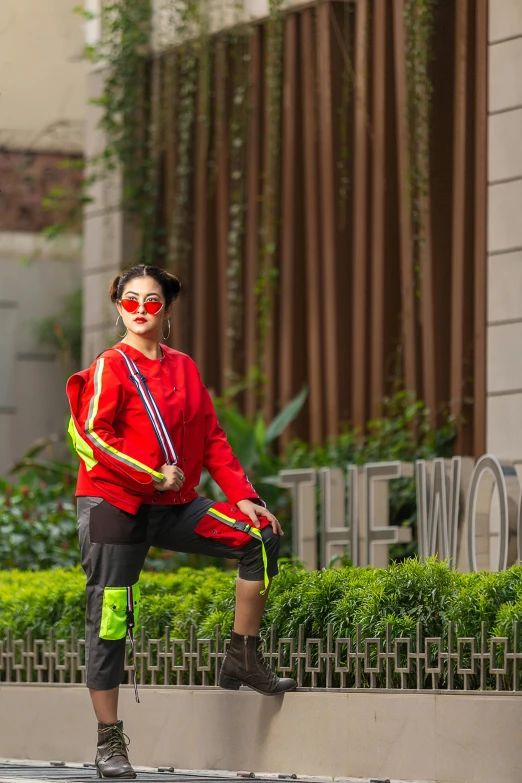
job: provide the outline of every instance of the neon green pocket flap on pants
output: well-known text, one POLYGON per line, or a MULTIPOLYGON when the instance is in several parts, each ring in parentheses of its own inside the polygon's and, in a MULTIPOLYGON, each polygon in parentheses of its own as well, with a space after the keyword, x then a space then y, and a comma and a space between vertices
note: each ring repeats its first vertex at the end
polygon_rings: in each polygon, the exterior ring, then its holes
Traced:
MULTIPOLYGON (((128 587, 105 587, 103 595, 100 631, 99 635, 101 639, 108 640, 120 640, 125 638, 127 634, 128 624, 127 606, 128 596, 128 587)), ((137 583, 131 587, 133 604, 134 631, 138 624, 140 600, 140 591, 139 584, 137 583)))

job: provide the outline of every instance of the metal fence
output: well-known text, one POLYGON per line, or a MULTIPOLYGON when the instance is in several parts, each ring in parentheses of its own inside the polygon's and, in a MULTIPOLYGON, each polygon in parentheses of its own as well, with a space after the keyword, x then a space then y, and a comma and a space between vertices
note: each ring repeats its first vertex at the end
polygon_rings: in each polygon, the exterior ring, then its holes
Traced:
MULTIPOLYGON (((448 692, 522 692, 522 655, 519 623, 514 624, 512 637, 491 637, 484 622, 479 637, 457 637, 451 622, 438 637, 427 637, 419 624, 411 637, 394 637, 391 624, 386 625, 383 638, 364 637, 358 624, 352 638, 334 638, 332 627, 328 626, 325 638, 306 638, 303 625, 299 627, 297 637, 279 637, 273 626, 264 642, 265 659, 279 675, 295 677, 299 688, 333 691, 378 691, 427 692, 436 690, 448 692)), ((194 628, 187 639, 172 638, 168 626, 161 638, 148 638, 143 627, 136 640, 136 659, 139 681, 142 686, 198 687, 215 687, 229 643, 217 626, 214 637, 198 639, 194 628)), ((9 631, 0 643, 0 682, 12 684, 64 684, 79 685, 85 683, 84 641, 73 627, 68 639, 56 638, 52 629, 46 639, 35 638, 29 629, 24 639, 15 639, 9 631)), ((132 681, 132 663, 128 654, 126 666, 128 682, 132 681)))

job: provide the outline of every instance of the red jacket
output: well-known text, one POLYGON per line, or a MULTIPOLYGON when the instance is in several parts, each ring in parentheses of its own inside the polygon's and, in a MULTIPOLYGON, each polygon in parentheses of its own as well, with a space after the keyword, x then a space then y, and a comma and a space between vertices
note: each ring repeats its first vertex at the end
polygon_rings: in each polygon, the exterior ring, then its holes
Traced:
POLYGON ((142 373, 162 415, 178 456, 178 464, 186 477, 181 492, 158 492, 152 480, 164 478, 159 470, 165 461, 150 420, 129 374, 124 358, 116 350, 108 349, 86 370, 73 375, 67 383, 67 394, 72 414, 69 431, 81 460, 76 495, 101 497, 117 507, 134 514, 142 503, 176 504, 188 502, 197 496, 196 487, 200 482, 202 467, 206 468, 233 505, 245 498, 260 502, 242 467, 234 455, 225 434, 219 425, 209 393, 201 380, 197 366, 189 356, 162 345, 163 360, 152 360, 128 345, 120 343, 116 346, 133 359, 142 373))

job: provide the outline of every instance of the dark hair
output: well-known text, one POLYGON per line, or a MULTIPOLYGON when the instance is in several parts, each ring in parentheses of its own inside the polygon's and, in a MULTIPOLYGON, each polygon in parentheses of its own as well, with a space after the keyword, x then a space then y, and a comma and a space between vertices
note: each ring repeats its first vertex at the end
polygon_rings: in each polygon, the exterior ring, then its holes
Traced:
POLYGON ((123 271, 122 274, 114 278, 110 285, 109 292, 112 303, 122 298, 124 289, 128 282, 137 277, 151 277, 160 285, 165 301, 166 308, 177 299, 181 289, 181 285, 178 278, 163 269, 156 266, 138 265, 123 271))

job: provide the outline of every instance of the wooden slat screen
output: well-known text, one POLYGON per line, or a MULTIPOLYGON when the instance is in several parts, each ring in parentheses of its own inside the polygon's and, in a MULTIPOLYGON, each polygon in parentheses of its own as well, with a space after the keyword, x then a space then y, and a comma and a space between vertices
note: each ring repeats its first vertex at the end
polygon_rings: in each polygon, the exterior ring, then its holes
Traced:
POLYGON ((459 451, 470 454, 483 452, 485 425, 485 312, 486 0, 445 0, 435 4, 432 54, 429 61, 430 127, 419 126, 430 154, 416 161, 423 183, 413 204, 405 0, 326 0, 285 15, 279 127, 274 138, 273 84, 267 78, 268 23, 254 24, 247 33, 235 31, 214 38, 204 59, 195 57, 197 73, 192 97, 183 94, 183 70, 174 66, 181 53, 169 52, 160 57, 161 80, 153 68, 156 94, 161 94, 162 110, 154 112, 161 146, 159 213, 168 251, 158 259, 180 274, 185 290, 174 320, 173 344, 195 356, 206 384, 220 392, 250 374, 262 355, 266 383, 262 399, 249 387, 241 395, 242 406, 251 415, 260 405, 270 418, 307 383, 309 401, 292 432, 318 444, 350 423, 363 428, 369 418, 379 415, 382 398, 398 387, 410 389, 428 405, 434 416, 446 404, 465 421, 459 428, 459 451), (260 268, 272 257, 278 274, 271 287, 270 320, 261 346, 255 292, 260 268), (180 160, 180 133, 186 136, 186 101, 193 100, 193 117, 184 149, 186 160, 180 160), (174 218, 181 189, 186 188, 184 224, 174 218), (243 80, 245 101, 243 113, 237 108, 238 84, 243 80), (179 128, 182 103, 185 127, 179 128))

